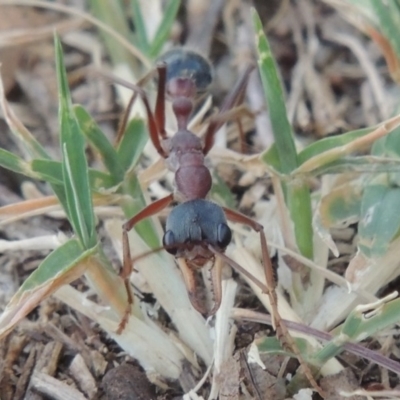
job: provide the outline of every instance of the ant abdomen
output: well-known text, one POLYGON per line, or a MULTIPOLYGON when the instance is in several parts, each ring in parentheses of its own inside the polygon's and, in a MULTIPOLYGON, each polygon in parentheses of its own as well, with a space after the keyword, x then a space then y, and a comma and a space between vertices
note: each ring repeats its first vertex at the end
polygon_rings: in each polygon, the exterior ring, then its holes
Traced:
POLYGON ((213 79, 212 67, 205 57, 194 51, 182 48, 175 48, 168 51, 161 56, 158 61, 166 63, 167 67, 167 83, 176 78, 188 78, 194 82, 198 93, 201 93, 206 91, 210 85, 213 79))

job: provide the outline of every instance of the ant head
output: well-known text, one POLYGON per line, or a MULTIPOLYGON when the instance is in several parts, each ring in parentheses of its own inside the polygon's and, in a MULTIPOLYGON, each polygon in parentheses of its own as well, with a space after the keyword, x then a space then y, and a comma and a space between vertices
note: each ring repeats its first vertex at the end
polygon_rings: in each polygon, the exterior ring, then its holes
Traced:
POLYGON ((183 48, 176 48, 166 52, 159 58, 158 62, 164 62, 167 66, 167 88, 175 80, 180 80, 193 81, 196 93, 202 93, 206 91, 210 85, 213 79, 212 67, 208 61, 201 55, 194 51, 183 48))
POLYGON ((180 204, 173 208, 167 219, 166 226, 166 231, 163 239, 163 243, 168 252, 178 257, 182 257, 195 262, 201 260, 208 260, 213 256, 208 247, 210 245, 223 252, 231 240, 232 234, 230 229, 227 224, 225 215, 221 207, 216 204, 204 199, 195 199, 180 204))

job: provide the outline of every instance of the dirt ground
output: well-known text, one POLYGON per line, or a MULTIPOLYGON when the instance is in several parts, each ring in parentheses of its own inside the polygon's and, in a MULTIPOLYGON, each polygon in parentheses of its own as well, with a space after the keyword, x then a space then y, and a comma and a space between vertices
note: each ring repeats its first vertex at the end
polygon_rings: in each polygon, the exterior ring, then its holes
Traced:
MULTIPOLYGON (((383 82, 382 97, 395 90, 382 55, 374 43, 349 24, 333 9, 321 1, 270 1, 255 1, 255 6, 262 19, 286 89, 288 112, 300 142, 305 143, 342 132, 373 125, 389 117, 389 110, 371 101, 371 83, 360 58, 367 57, 383 82)), ((142 368, 92 321, 51 297, 44 301, 4 339, 0 341, 0 400, 76 399, 177 399, 183 396, 182 382, 170 382, 162 389, 149 381, 142 368)), ((91 51, 103 46, 97 31, 91 24, 58 12, 30 7, 11 7, 0 4, 0 34, 6 44, 0 47, 1 74, 9 102, 20 119, 51 154, 59 155, 57 111, 58 103, 52 34, 55 25, 61 36, 73 32, 64 42, 66 64, 74 102, 85 105, 111 139, 115 136, 121 110, 112 86, 87 73, 87 67, 93 60, 91 51)), ((199 2, 184 2, 172 31, 172 41, 200 49, 208 55, 215 70, 215 82, 211 89, 215 105, 219 105, 249 60, 255 59, 248 32, 236 26, 240 7, 250 7, 250 1, 215 1, 207 18, 194 18, 185 5, 199 2)), ((238 321, 234 361, 226 367, 225 394, 219 395, 221 399, 255 398, 260 399, 319 399, 318 394, 293 397, 286 391, 285 375, 296 372, 298 363, 293 359, 283 368, 284 356, 270 356, 265 362, 269 367, 261 374, 246 362, 245 351, 257 335, 270 329, 264 323, 238 321)), ((341 376, 318 381, 330 399, 340 398, 332 394, 337 386, 350 391, 360 388, 377 391, 399 386, 398 375, 386 372, 348 351, 339 357, 346 368, 341 376)), ((0 310, 4 308, 18 288, 49 252, 44 250, 25 250, 0 252, 0 310)), ((70 225, 59 215, 40 215, 0 225, 0 240, 21 240, 60 232, 71 233, 70 225)), ((255 203, 269 192, 271 185, 269 178, 252 178, 243 184, 244 171, 225 165, 218 169, 234 194, 240 211, 250 214, 255 203)), ((0 207, 51 193, 48 186, 0 168, 0 207)), ((245 125, 245 145, 233 134, 228 137, 229 148, 254 155, 269 145, 273 139, 268 133, 260 134, 251 122, 245 125)), ((352 225, 346 231, 334 232, 333 236, 340 250, 340 258, 332 262, 331 269, 342 274, 344 267, 355 252, 355 229, 352 225)), ((243 307, 262 312, 262 308, 240 279, 240 289, 236 299, 243 307)), ((20 150, 12 139, 4 119, 0 119, 0 147, 18 154, 20 150)), ((107 239, 101 220, 98 227, 115 269, 121 267, 118 258, 107 239)), ((264 107, 255 88, 249 87, 251 108, 260 114, 264 107)), ((85 1, 56 1, 77 9, 86 9, 85 1)), ((86 290, 85 278, 81 278, 72 285, 81 290, 86 290)), ((209 387, 207 383, 198 395, 207 398, 209 387)), ((167 316, 160 311, 160 323, 170 324, 167 316)), ((101 54, 102 62, 109 63, 104 50, 101 54)), ((141 301, 155 302, 150 294, 141 301)), ((374 348, 379 344, 371 340, 366 345, 374 348)), ((365 396, 352 396, 351 399, 363 399, 365 396)))

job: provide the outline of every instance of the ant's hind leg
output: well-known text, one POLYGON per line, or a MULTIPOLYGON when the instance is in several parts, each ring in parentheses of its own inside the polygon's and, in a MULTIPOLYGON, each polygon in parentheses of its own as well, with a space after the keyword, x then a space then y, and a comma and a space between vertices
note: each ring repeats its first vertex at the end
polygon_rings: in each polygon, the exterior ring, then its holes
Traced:
MULTIPOLYGON (((130 83, 118 77, 111 74, 106 73, 102 73, 103 77, 134 91, 134 94, 131 100, 131 104, 133 104, 136 98, 136 94, 140 96, 142 100, 145 107, 148 120, 148 126, 150 138, 153 144, 157 151, 163 158, 167 157, 165 150, 161 146, 159 129, 157 120, 150 106, 150 102, 146 93, 140 86, 130 83)), ((125 122, 121 126, 118 135, 120 137, 122 137, 125 130, 128 115, 126 112, 125 118, 125 122)))
POLYGON ((155 117, 158 128, 159 136, 160 134, 161 139, 166 139, 167 137, 165 129, 165 100, 166 78, 167 68, 165 63, 160 63, 157 67, 158 74, 157 97, 156 102, 155 113, 155 117))
POLYGON ((249 66, 244 72, 230 93, 226 97, 220 110, 220 113, 212 117, 208 127, 205 135, 203 153, 206 154, 210 151, 214 143, 214 138, 215 134, 218 130, 224 123, 225 118, 219 118, 219 115, 225 114, 234 107, 243 96, 244 91, 250 74, 254 68, 254 66, 249 66))

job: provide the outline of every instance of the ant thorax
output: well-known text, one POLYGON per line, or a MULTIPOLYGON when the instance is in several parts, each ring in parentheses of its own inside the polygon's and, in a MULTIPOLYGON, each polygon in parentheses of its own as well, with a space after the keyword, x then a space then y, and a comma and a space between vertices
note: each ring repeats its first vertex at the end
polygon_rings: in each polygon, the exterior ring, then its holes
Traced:
POLYGON ((179 167, 189 165, 200 165, 204 164, 204 157, 201 139, 191 132, 185 129, 180 129, 174 136, 164 141, 163 146, 166 149, 168 156, 166 160, 168 168, 173 172, 177 171, 179 167))
POLYGON ((168 156, 166 160, 167 165, 170 170, 175 173, 175 181, 177 192, 182 195, 184 201, 203 198, 207 196, 211 188, 212 182, 212 178, 209 170, 204 164, 204 156, 201 141, 198 137, 188 130, 181 129, 170 139, 168 139, 167 150, 168 156))

